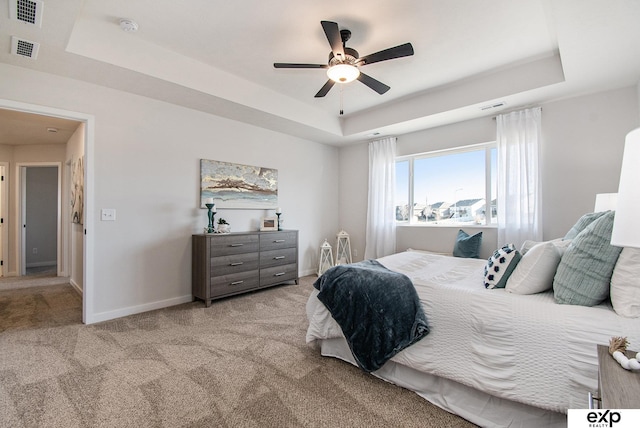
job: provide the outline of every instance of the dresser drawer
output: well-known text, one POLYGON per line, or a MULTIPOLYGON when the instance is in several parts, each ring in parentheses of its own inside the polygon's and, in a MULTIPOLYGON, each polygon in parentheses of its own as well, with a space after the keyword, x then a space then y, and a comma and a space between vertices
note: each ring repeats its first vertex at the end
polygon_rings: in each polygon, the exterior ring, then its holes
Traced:
POLYGON ((254 271, 249 271, 214 277, 211 278, 211 297, 214 297, 238 292, 259 287, 259 279, 260 275, 258 270, 252 270, 254 271))
POLYGON ((293 231, 287 231, 285 232, 266 232, 261 234, 260 239, 260 251, 264 251, 269 250, 285 248, 297 247, 297 232, 293 231))
POLYGON ((260 271, 260 285, 264 286, 276 284, 289 280, 298 280, 297 263, 293 263, 295 264, 291 264, 262 269, 260 271))
POLYGON ((294 248, 288 248, 273 250, 264 251, 260 253, 260 268, 264 268, 289 264, 296 263, 297 259, 297 250, 294 246, 294 248))
POLYGON ((210 250, 212 255, 220 256, 244 253, 257 252, 259 249, 259 236, 256 234, 232 234, 228 235, 222 235, 212 236, 210 240, 210 250))
POLYGON ((211 276, 220 276, 243 272, 258 269, 259 265, 259 254, 255 252, 253 253, 244 253, 221 256, 211 258, 211 276))

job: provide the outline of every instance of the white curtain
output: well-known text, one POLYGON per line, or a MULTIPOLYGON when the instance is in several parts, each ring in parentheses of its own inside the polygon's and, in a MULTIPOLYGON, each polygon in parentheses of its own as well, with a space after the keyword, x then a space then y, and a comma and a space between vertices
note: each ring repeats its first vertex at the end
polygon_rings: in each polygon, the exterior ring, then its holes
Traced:
POLYGON ((525 240, 542 241, 541 199, 539 165, 539 147, 541 143, 541 108, 533 108, 497 116, 498 199, 497 203, 498 215, 498 246, 513 243, 518 249, 525 240))
POLYGON ((391 137, 369 143, 369 175, 368 198, 368 208, 366 232, 365 259, 379 258, 394 253, 396 249, 396 240, 394 195, 395 187, 395 167, 396 137, 391 137))

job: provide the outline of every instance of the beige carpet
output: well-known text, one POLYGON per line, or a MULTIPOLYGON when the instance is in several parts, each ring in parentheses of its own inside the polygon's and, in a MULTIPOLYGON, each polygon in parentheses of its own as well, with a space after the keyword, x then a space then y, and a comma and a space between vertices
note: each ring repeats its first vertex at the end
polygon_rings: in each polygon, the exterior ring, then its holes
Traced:
POLYGON ((68 284, 0 292, 0 425, 10 427, 360 427, 469 427, 473 425, 432 405, 413 393, 380 380, 342 361, 320 356, 318 351, 305 344, 306 317, 305 304, 315 277, 306 277, 297 285, 287 285, 214 302, 210 308, 196 302, 89 326, 81 325, 81 299, 68 284))

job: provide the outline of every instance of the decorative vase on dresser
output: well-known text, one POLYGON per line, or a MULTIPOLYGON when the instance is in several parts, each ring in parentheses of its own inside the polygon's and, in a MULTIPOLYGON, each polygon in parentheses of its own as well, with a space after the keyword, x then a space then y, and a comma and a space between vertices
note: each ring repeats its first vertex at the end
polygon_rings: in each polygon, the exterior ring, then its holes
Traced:
POLYGON ((291 280, 298 284, 298 231, 292 230, 272 231, 219 234, 197 234, 192 236, 192 293, 194 297, 205 301, 206 307, 210 306, 212 300, 284 283, 291 280))

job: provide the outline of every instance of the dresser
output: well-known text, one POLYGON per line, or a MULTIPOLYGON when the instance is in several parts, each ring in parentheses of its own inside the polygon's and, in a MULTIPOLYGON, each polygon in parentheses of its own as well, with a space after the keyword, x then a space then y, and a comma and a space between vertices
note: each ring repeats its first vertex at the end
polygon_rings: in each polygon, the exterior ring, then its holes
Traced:
POLYGON ((251 232, 221 234, 197 234, 192 236, 192 293, 195 298, 203 300, 208 308, 213 299, 221 298, 279 284, 289 281, 298 282, 298 231, 292 230, 279 231, 251 232))
MULTIPOLYGON (((640 372, 636 371, 629 371, 622 368, 613 358, 608 351, 608 346, 602 345, 597 345, 599 367, 598 374, 598 385, 600 400, 601 402, 599 407, 603 409, 635 409, 640 408, 640 372)), ((627 358, 635 358, 636 352, 626 351, 627 358)))

